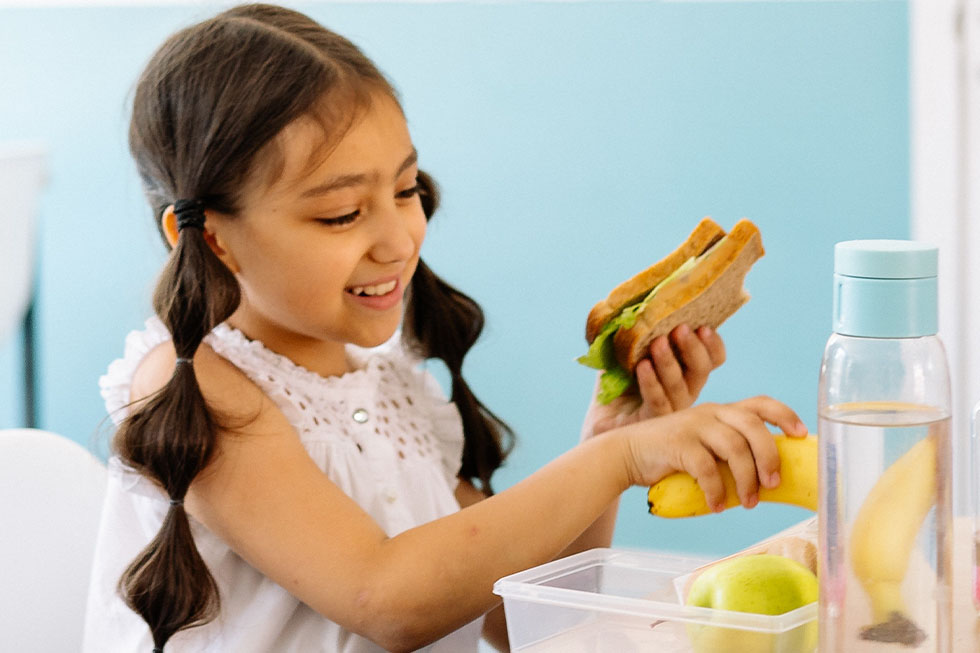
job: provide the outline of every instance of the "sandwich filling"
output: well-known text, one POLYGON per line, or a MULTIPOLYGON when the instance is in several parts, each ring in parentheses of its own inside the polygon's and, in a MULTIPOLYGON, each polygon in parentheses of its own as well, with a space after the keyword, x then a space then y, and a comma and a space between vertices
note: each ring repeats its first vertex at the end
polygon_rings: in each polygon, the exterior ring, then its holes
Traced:
POLYGON ((719 239, 716 243, 700 254, 690 258, 655 286, 644 296, 636 302, 625 307, 615 316, 608 321, 592 342, 586 354, 577 358, 577 362, 588 367, 604 371, 600 378, 597 399, 601 404, 607 404, 623 394, 634 383, 633 375, 621 366, 616 357, 613 337, 620 328, 628 329, 634 326, 639 316, 662 288, 675 279, 689 271, 709 254, 723 239, 719 239))

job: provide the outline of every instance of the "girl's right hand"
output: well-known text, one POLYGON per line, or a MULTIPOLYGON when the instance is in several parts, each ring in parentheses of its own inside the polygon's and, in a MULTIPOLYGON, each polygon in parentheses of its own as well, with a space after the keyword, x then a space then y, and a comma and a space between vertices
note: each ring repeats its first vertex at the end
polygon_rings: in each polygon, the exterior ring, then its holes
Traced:
POLYGON ((597 374, 593 398, 583 426, 582 439, 598 435, 617 426, 623 426, 645 419, 669 414, 693 405, 707 381, 709 374, 724 363, 726 356, 724 341, 714 329, 703 327, 693 330, 685 323, 674 329, 669 335, 656 338, 649 344, 649 356, 640 361, 636 368, 636 383, 624 394, 604 406, 596 400, 601 373, 597 374))
POLYGON ((759 487, 773 488, 779 485, 780 461, 773 437, 766 424, 772 424, 790 436, 801 437, 807 435, 807 429, 795 412, 783 403, 769 397, 760 396, 729 404, 703 404, 624 427, 623 431, 627 445, 627 472, 633 485, 650 486, 674 471, 685 471, 695 478, 704 492, 709 506, 717 512, 725 508, 725 490, 718 466, 720 461, 727 462, 735 479, 741 504, 750 509, 758 503, 759 487))

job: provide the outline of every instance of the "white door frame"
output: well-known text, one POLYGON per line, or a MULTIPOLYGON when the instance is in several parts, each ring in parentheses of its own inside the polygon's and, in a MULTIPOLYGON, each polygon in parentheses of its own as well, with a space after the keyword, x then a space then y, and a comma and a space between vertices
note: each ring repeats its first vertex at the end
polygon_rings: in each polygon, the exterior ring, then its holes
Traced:
POLYGON ((940 333, 949 355, 953 392, 954 476, 954 508, 959 515, 969 511, 967 478, 974 472, 970 464, 967 434, 973 404, 980 400, 980 0, 909 0, 910 31, 911 199, 911 237, 932 242, 940 246, 940 333))

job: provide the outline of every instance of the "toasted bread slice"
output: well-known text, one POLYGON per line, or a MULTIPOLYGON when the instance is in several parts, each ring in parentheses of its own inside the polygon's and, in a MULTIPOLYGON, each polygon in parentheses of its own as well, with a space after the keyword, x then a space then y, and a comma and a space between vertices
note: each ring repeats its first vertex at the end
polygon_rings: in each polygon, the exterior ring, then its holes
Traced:
POLYGON ((632 373, 639 362, 647 356, 649 343, 658 336, 667 334, 680 324, 687 324, 694 328, 705 326, 717 328, 750 298, 743 288, 744 279, 752 264, 764 254, 759 228, 745 218, 738 222, 721 242, 691 269, 663 287, 639 316, 632 328, 619 330, 614 337, 616 356, 621 366, 632 373))
POLYGON ((695 228, 686 241, 673 252, 648 268, 615 287, 608 296, 593 307, 588 316, 586 324, 586 340, 591 343, 609 320, 616 316, 626 307, 640 300, 659 283, 690 258, 701 254, 725 235, 724 230, 709 217, 704 217, 695 228))

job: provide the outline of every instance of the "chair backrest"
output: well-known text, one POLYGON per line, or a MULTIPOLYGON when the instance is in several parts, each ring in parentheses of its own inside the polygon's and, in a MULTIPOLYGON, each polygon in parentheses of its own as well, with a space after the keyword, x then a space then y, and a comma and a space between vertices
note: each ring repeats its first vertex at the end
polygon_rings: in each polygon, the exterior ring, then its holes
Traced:
POLYGON ((35 258, 35 239, 38 203, 45 176, 45 150, 39 145, 28 143, 0 143, 0 241, 0 257, 3 273, 0 277, 0 343, 3 343, 20 322, 28 306, 33 286, 35 258))
POLYGON ((81 647, 88 583, 107 479, 106 466, 82 446, 60 435, 36 429, 0 429, 0 651, 29 651, 33 653, 55 653, 79 651, 81 647))

